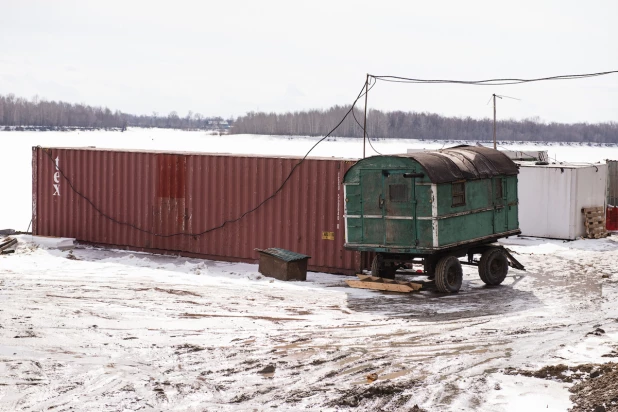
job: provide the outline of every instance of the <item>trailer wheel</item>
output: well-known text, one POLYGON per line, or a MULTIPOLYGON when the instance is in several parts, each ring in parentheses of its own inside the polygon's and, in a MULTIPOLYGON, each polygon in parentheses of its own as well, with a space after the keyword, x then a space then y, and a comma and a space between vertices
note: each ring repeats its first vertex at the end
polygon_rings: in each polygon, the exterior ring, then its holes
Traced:
POLYGON ((435 282, 437 290, 444 293, 457 293, 461 288, 463 275, 460 261, 454 256, 444 256, 438 262, 435 271, 435 282))
POLYGON ((371 276, 384 278, 391 279, 395 279, 396 267, 391 268, 387 268, 384 263, 382 254, 377 253, 372 262, 371 269, 371 276))
POLYGON ((506 255, 501 248, 491 248, 482 253, 478 268, 481 280, 488 285, 493 286, 501 284, 504 280, 508 272, 509 267, 506 255))

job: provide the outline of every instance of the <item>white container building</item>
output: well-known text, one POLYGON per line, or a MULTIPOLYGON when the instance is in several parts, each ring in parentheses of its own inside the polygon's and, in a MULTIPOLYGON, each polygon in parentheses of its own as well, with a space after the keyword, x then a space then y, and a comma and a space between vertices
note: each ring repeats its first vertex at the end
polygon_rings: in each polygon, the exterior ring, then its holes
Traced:
POLYGON ((606 201, 607 175, 607 164, 579 164, 570 163, 542 165, 537 165, 533 162, 515 162, 520 166, 518 178, 519 225, 523 235, 548 238, 572 240, 584 236, 586 232, 583 215, 581 209, 589 207, 605 207, 606 201))

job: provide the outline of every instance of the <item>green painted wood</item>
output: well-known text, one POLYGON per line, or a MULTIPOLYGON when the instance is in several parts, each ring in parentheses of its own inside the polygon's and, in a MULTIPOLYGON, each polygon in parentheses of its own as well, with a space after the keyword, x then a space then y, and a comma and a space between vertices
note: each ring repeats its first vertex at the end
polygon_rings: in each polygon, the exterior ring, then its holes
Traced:
POLYGON ((384 229, 383 208, 382 181, 383 177, 380 170, 372 169, 363 169, 360 174, 361 192, 360 201, 362 233, 362 242, 368 244, 384 244, 384 229))
POLYGON ((420 179, 415 179, 415 194, 417 202, 416 207, 416 213, 417 217, 432 217, 431 191, 431 185, 420 185, 418 181, 420 179))
POLYGON ((419 248, 433 248, 433 226, 431 220, 417 220, 417 230, 419 243, 418 244, 419 248))
POLYGON ((493 210, 476 213, 460 216, 447 218, 438 220, 439 246, 446 246, 468 240, 484 237, 496 233, 493 229, 493 210))
POLYGON ((494 177, 492 182, 493 186, 493 195, 492 195, 494 207, 494 232, 502 232, 508 230, 507 217, 507 208, 506 208, 508 193, 508 188, 506 184, 506 179, 502 177, 494 177))
MULTIPOLYGON (((390 245, 416 245, 415 208, 416 199, 415 194, 415 178, 403 178, 404 170, 392 170, 390 169, 383 173, 383 187, 385 230, 385 244, 390 245)), ((413 170, 409 170, 406 172, 413 172, 413 170)))
POLYGON ((517 190, 518 186, 516 176, 510 176, 505 178, 505 180, 507 187, 507 191, 508 195, 507 200, 508 227, 509 230, 515 230, 519 228, 518 211, 518 194, 517 190))
POLYGON ((462 206, 453 206, 453 184, 449 183, 437 185, 438 197, 438 216, 440 216, 490 207, 492 206, 491 197, 492 190, 491 183, 491 179, 480 179, 482 180, 464 181, 466 203, 462 206))
POLYGON ((453 183, 436 184, 437 219, 432 217, 432 186, 427 177, 419 178, 403 178, 404 173, 427 173, 414 159, 394 156, 377 156, 360 161, 348 171, 345 177, 346 189, 346 214, 360 217, 347 218, 348 245, 356 249, 380 252, 425 253, 434 249, 434 226, 432 218, 437 222, 438 249, 468 241, 476 240, 518 229, 517 176, 497 176, 492 178, 464 181, 465 204, 453 206, 453 183), (502 187, 501 194, 498 185, 502 187))
POLYGON ((347 235, 349 243, 363 243, 363 232, 362 219, 358 218, 347 218, 347 235))

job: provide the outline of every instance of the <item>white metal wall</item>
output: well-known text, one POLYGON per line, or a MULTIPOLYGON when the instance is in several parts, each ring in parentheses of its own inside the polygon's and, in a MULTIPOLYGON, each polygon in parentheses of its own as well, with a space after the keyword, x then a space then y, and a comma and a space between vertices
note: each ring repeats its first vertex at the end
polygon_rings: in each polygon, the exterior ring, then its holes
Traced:
POLYGON ((519 219, 522 235, 571 240, 584 235, 585 231, 581 209, 585 207, 605 206, 605 199, 607 175, 607 166, 603 164, 578 167, 537 166, 533 165, 528 166, 521 164, 518 178, 519 212, 519 219))
POLYGON ((572 199, 573 203, 573 215, 576 216, 574 228, 571 239, 585 235, 586 234, 583 216, 581 212, 581 208, 596 207, 606 207, 607 171, 607 164, 601 164, 593 166, 579 169, 574 169, 577 178, 576 185, 576 190, 577 196, 572 199))

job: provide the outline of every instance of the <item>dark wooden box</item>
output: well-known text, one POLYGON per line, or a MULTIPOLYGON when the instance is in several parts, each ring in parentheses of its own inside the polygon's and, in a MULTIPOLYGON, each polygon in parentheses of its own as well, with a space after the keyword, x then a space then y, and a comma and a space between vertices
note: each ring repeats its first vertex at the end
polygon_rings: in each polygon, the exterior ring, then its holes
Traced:
POLYGON ((277 248, 270 248, 264 250, 256 249, 259 253, 260 257, 259 262, 259 272, 266 276, 285 281, 306 281, 307 265, 309 256, 277 248))

